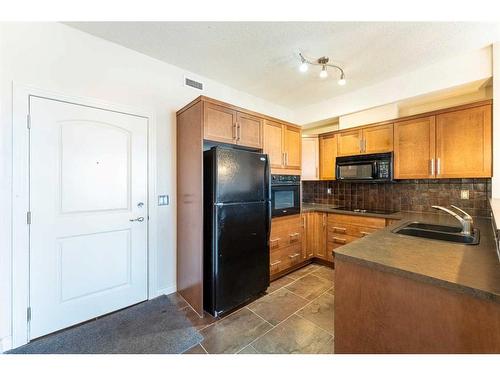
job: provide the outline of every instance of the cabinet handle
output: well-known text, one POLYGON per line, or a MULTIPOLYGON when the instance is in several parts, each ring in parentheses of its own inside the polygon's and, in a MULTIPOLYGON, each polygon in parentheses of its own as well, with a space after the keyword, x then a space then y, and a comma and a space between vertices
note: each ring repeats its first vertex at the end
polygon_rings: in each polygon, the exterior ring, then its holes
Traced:
POLYGON ((306 227, 306 217, 304 216, 302 216, 302 219, 303 225, 302 225, 305 230, 306 227))
POLYGON ((361 231, 360 233, 362 237, 364 237, 370 234, 369 232, 361 231))
POLYGON ((288 153, 287 152, 283 153, 285 154, 285 166, 288 166, 288 153))
POLYGON ((289 233, 290 241, 291 242, 292 242, 299 239, 299 234, 297 231, 296 233, 290 234, 289 233))
POLYGON ((241 140, 241 127, 240 123, 237 123, 237 141, 241 140))
POLYGON ((366 139, 363 139, 363 152, 366 152, 366 139))
POLYGON ((299 256, 301 254, 298 253, 296 253, 292 255, 289 255, 289 258, 292 259, 293 259, 299 256))
POLYGON ((333 237, 333 242, 341 244, 346 244, 347 240, 346 242, 346 239, 339 238, 337 237, 333 237))
POLYGON ((235 123, 237 122, 233 123, 232 132, 232 137, 235 141, 237 138, 237 123, 235 123))
POLYGON ((278 247, 280 238, 276 238, 278 239, 271 239, 270 242, 271 248, 278 247))
POLYGON ((437 175, 440 175, 441 173, 441 165, 440 158, 437 158, 437 175))
POLYGON ((285 166, 286 165, 285 162, 285 154, 283 151, 282 156, 282 165, 285 166))
POLYGON ((326 227, 326 215, 323 214, 322 218, 323 216, 323 227, 326 227))
POLYGON ((431 158, 430 161, 430 172, 431 176, 434 176, 435 172, 435 165, 434 158, 431 158))
POLYGON ((332 227, 332 230, 337 233, 340 233, 345 234, 346 232, 346 228, 336 227, 332 227))
POLYGON ((270 266, 273 267, 281 263, 281 260, 277 260, 279 261, 276 261, 272 263, 270 263, 270 266))
POLYGON ((360 153, 364 152, 363 151, 363 141, 361 138, 359 141, 359 145, 360 153))

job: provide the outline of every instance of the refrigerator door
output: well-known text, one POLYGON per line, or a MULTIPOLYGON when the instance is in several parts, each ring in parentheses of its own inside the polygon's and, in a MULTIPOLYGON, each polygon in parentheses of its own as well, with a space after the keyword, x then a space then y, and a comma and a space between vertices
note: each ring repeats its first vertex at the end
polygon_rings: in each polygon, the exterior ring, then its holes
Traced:
POLYGON ((251 203, 215 205, 215 236, 216 244, 213 256, 217 258, 214 271, 215 303, 215 316, 228 311, 266 290, 269 285, 269 254, 268 241, 269 221, 268 217, 269 209, 269 202, 256 202, 251 203))
POLYGON ((252 202, 269 200, 269 192, 270 180, 267 155, 254 152, 217 147, 216 149, 213 167, 216 175, 215 184, 215 202, 225 203, 242 202, 252 202))

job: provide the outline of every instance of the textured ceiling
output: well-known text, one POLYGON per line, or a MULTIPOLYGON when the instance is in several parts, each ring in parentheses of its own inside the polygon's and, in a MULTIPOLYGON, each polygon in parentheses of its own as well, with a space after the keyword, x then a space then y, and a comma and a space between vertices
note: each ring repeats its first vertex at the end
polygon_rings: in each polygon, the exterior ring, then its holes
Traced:
POLYGON ((68 25, 174 65, 292 109, 308 105, 396 76, 433 62, 486 46, 500 39, 498 24, 473 23, 416 23, 296 22, 224 22, 220 23, 186 22, 73 22, 68 25), (313 59, 325 55, 330 57, 330 61, 344 67, 348 84, 342 87, 336 84, 337 76, 332 70, 328 79, 319 79, 317 67, 311 67, 306 75, 298 71, 299 60, 298 51, 313 59))

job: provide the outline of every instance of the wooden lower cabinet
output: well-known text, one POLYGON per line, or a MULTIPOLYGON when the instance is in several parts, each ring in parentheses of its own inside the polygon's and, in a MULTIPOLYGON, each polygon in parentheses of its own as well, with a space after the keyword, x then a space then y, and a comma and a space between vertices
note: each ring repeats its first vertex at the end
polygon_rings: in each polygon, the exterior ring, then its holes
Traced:
POLYGON ((333 250, 372 233, 392 223, 390 219, 352 215, 326 213, 313 211, 301 214, 274 218, 272 220, 270 240, 270 273, 272 278, 276 275, 281 275, 298 266, 313 259, 334 263, 333 250))
POLYGON ((328 214, 327 225, 327 237, 328 259, 326 260, 334 261, 332 250, 366 236, 386 226, 386 219, 384 218, 350 215, 338 214, 328 214))
POLYGON ((307 251, 308 259, 316 258, 327 260, 326 237, 326 230, 327 214, 319 212, 308 212, 306 218, 306 247, 307 251))
POLYGON ((274 218, 271 223, 270 246, 270 273, 272 278, 275 275, 283 272, 301 263, 304 259, 303 251, 304 235, 304 227, 305 225, 301 214, 274 218))

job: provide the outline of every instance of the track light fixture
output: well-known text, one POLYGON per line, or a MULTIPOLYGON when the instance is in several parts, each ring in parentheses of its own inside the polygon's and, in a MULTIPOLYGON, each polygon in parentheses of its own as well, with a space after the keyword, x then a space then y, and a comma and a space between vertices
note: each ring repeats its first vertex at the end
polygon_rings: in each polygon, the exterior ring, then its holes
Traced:
POLYGON ((314 65, 321 66, 321 70, 318 76, 323 79, 328 77, 327 67, 337 68, 340 72, 340 77, 337 83, 342 86, 346 84, 345 74, 342 68, 336 65, 329 63, 329 58, 324 56, 316 60, 309 60, 304 57, 300 52, 299 56, 301 60, 301 64, 300 65, 299 70, 304 73, 308 71, 308 65, 314 65))

